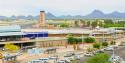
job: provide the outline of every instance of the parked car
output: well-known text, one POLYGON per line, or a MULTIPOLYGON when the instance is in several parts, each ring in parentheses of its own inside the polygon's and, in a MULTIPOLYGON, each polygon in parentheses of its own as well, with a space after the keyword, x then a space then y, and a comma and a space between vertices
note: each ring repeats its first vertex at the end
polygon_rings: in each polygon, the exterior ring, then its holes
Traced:
POLYGON ((85 56, 91 56, 95 55, 91 52, 88 52, 83 55, 85 56))
POLYGON ((71 63, 65 60, 61 60, 56 63, 71 63))
POLYGON ((104 49, 107 51, 113 51, 115 49, 112 47, 108 47, 104 49))
POLYGON ((40 60, 32 60, 31 63, 42 63, 42 61, 40 60))
POLYGON ((49 59, 58 59, 58 56, 49 56, 49 59))
POLYGON ((72 61, 75 59, 73 56, 72 57, 68 57, 69 60, 72 61))
POLYGON ((69 53, 63 56, 66 57, 70 57, 76 54, 72 53, 69 53))
POLYGON ((19 52, 15 54, 15 55, 19 56, 24 54, 20 52, 19 52))
POLYGON ((119 47, 116 45, 114 45, 115 50, 117 48, 119 47))
POLYGON ((75 59, 80 60, 80 55, 75 55, 75 59))
POLYGON ((37 60, 40 60, 44 62, 44 63, 48 63, 49 62, 49 58, 40 58, 37 60))
POLYGON ((96 51, 96 54, 100 53, 104 53, 105 52, 101 50, 97 50, 99 51, 96 51))
POLYGON ((100 51, 103 51, 104 53, 105 47, 104 49, 100 49, 100 51))
POLYGON ((65 54, 67 55, 64 55, 64 57, 71 57, 73 55, 69 54, 65 54))
POLYGON ((108 60, 114 63, 120 63, 124 60, 120 57, 118 56, 113 56, 115 55, 111 56, 112 57, 108 60))
POLYGON ((72 61, 68 58, 65 58, 66 61, 70 63, 72 61))

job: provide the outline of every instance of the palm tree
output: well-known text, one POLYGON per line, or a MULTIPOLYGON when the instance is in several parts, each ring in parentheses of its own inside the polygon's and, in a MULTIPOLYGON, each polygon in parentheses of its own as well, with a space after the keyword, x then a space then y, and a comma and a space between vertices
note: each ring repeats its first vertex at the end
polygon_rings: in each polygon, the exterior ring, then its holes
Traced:
POLYGON ((78 51, 79 49, 79 45, 82 41, 82 39, 80 38, 74 38, 77 49, 78 51))
POLYGON ((77 44, 79 44, 83 41, 82 40, 81 38, 76 38, 72 35, 74 34, 68 34, 67 37, 68 44, 74 45, 73 46, 74 50, 79 49, 79 45, 77 44))
POLYGON ((67 35, 67 39, 68 43, 69 44, 73 45, 74 50, 76 50, 76 48, 75 43, 76 45, 75 39, 73 35, 73 33, 72 35, 71 33, 67 35))

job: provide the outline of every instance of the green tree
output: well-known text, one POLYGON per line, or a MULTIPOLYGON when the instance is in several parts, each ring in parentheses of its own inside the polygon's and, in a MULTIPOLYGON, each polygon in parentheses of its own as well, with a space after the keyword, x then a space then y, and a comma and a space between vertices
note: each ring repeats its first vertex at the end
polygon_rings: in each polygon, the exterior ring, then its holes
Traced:
POLYGON ((59 27, 64 27, 65 28, 69 27, 69 24, 65 23, 63 23, 59 25, 61 26, 59 27))
POLYGON ((94 48, 87 48, 87 52, 91 52, 95 50, 94 48))
POLYGON ((73 45, 74 50, 76 50, 76 42, 74 41, 76 41, 73 35, 74 34, 69 33, 67 36, 68 45, 69 44, 73 45))
POLYGON ((74 38, 74 39, 77 45, 78 44, 82 43, 82 38, 74 38))
POLYGON ((115 45, 117 43, 115 41, 111 41, 110 44, 111 45, 115 45))
POLYGON ((87 25, 88 27, 92 24, 91 23, 90 21, 87 21, 87 25))
POLYGON ((104 19, 104 23, 107 24, 114 24, 112 20, 113 19, 104 19))
POLYGON ((108 54, 102 53, 103 54, 98 54, 88 59, 86 63, 111 63, 108 61, 110 57, 108 54))
POLYGON ((97 20, 96 22, 95 20, 94 23, 93 21, 91 25, 93 29, 94 28, 95 28, 98 24, 97 20))
POLYGON ((85 25, 86 27, 86 21, 84 20, 80 20, 80 23, 82 23, 84 28, 85 25))
POLYGON ((69 33, 67 36, 68 45, 69 44, 73 45, 74 50, 79 49, 79 45, 82 41, 82 39, 80 38, 76 38, 72 35, 74 34, 69 33))
POLYGON ((75 39, 73 35, 74 34, 69 33, 67 36, 67 40, 69 44, 74 44, 75 40, 75 39))
POLYGON ((106 42, 102 42, 102 46, 105 46, 103 47, 108 46, 108 43, 106 42))
POLYGON ((91 37, 86 37, 85 39, 84 37, 84 42, 89 43, 94 43, 95 42, 95 38, 91 37))
POLYGON ((78 24, 79 21, 75 21, 75 26, 78 27, 79 26, 79 22, 78 24))
POLYGON ((79 44, 82 43, 82 38, 74 38, 74 40, 76 44, 77 50, 81 49, 79 48, 79 44))
POLYGON ((100 43, 94 43, 93 46, 93 48, 95 48, 99 49, 101 47, 100 43))

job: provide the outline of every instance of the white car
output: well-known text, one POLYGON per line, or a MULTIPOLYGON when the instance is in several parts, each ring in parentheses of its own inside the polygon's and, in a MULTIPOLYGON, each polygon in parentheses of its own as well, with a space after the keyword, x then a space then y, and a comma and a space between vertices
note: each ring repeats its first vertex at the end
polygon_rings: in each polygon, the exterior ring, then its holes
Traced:
POLYGON ((69 53, 63 56, 66 57, 70 57, 76 54, 72 53, 69 53))
POLYGON ((72 61, 68 58, 65 59, 65 60, 70 63, 72 61))
POLYGON ((40 60, 32 60, 31 63, 42 63, 42 61, 40 60))
POLYGON ((59 61, 56 63, 65 63, 65 61, 59 61))
POLYGON ((74 59, 73 55, 72 57, 69 57, 67 58, 71 61, 75 60, 74 59))
POLYGON ((80 55, 75 55, 75 59, 80 60, 80 55))
POLYGON ((61 60, 56 63, 71 63, 66 61, 66 60, 61 60))
POLYGON ((83 55, 85 56, 91 56, 95 55, 91 52, 88 52, 83 55))
POLYGON ((49 58, 39 58, 41 59, 37 59, 42 61, 44 62, 47 63, 49 62, 49 58))
POLYGON ((121 57, 117 56, 111 56, 111 59, 110 57, 109 61, 114 62, 122 62, 123 60, 121 57))
POLYGON ((15 55, 19 56, 24 54, 20 52, 19 52, 15 54, 15 55))
POLYGON ((56 56, 49 56, 49 59, 58 59, 58 57, 56 56))
POLYGON ((113 51, 115 49, 112 47, 108 47, 104 49, 107 51, 113 51))

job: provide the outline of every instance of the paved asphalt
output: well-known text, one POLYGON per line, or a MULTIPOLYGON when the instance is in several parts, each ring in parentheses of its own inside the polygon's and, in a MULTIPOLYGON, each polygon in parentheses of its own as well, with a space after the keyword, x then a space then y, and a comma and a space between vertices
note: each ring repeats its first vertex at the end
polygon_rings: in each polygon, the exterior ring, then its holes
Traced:
MULTIPOLYGON (((121 59, 122 57, 125 62, 125 46, 119 46, 119 47, 115 49, 115 55, 117 55, 121 57, 121 59)), ((84 56, 77 62, 80 63, 85 63, 85 61, 90 57, 86 57, 84 56)), ((112 51, 105 51, 105 53, 109 53, 107 54, 112 55, 112 51)))
POLYGON ((119 48, 117 49, 115 49, 115 54, 123 58, 124 62, 125 60, 125 46, 119 46, 119 48))

